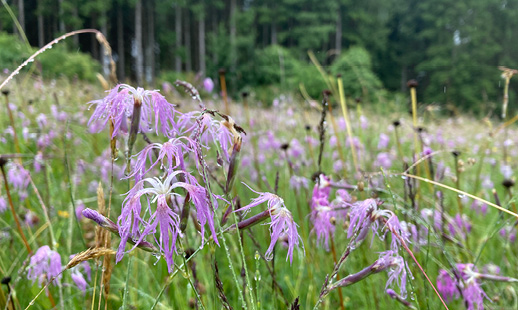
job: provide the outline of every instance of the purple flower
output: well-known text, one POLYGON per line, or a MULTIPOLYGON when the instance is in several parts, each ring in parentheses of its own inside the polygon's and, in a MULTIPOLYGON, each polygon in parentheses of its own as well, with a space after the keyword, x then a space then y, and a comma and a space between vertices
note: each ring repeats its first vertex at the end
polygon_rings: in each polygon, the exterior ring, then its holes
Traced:
POLYGON ((453 220, 454 221, 450 222, 448 226, 450 231, 451 235, 455 236, 456 235, 462 238, 463 239, 465 239, 466 235, 471 232, 471 222, 470 224, 469 219, 465 214, 459 215, 461 214, 457 214, 453 220))
POLYGON ((77 206, 76 204, 75 212, 77 220, 81 220, 83 216, 83 210, 85 210, 85 206, 83 202, 82 201, 78 201, 77 206))
POLYGON ((441 269, 437 280, 437 284, 439 292, 444 295, 447 301, 459 298, 461 294, 459 292, 458 288, 460 288, 462 292, 462 296, 467 306, 467 310, 484 309, 483 302, 484 298, 489 299, 481 287, 480 279, 485 275, 479 274, 477 268, 472 264, 460 264, 456 264, 457 271, 459 279, 456 277, 451 277, 449 273, 441 269), (462 283, 457 282, 462 279, 462 283))
MULTIPOLYGON (((89 282, 90 280, 91 282, 91 268, 88 262, 87 261, 83 261, 78 265, 71 268, 71 277, 73 281, 76 285, 83 293, 84 294, 86 293, 86 289, 88 285, 87 281, 85 278, 85 274, 89 282)), ((71 255, 70 258, 71 259, 76 255, 71 255)))
POLYGON ((53 251, 46 245, 39 248, 33 256, 31 257, 27 275, 28 279, 33 281, 33 284, 37 279, 39 285, 42 286, 45 281, 50 281, 54 277, 61 278, 60 274, 62 267, 61 262, 61 258, 58 252, 53 251))
POLYGON ((320 176, 320 181, 315 185, 311 202, 311 208, 310 219, 313 225, 313 231, 317 237, 317 244, 324 244, 326 249, 328 249, 329 238, 334 235, 335 229, 335 223, 338 218, 345 219, 350 203, 351 198, 345 190, 341 190, 337 191, 337 197, 333 202, 329 202, 330 188, 330 179, 322 174, 320 176))
POLYGON ((109 120, 113 121, 114 127, 112 138, 116 136, 121 130, 125 132, 128 130, 127 119, 132 115, 134 108, 136 102, 140 102, 141 106, 139 132, 147 132, 151 131, 152 125, 152 120, 154 119, 155 132, 158 134, 160 122, 160 132, 167 136, 172 136, 177 130, 177 126, 173 119, 176 112, 171 104, 156 90, 145 90, 140 87, 136 89, 126 84, 119 84, 112 89, 104 99, 94 100, 89 103, 97 106, 88 123, 89 126, 98 120, 102 121, 102 126, 100 129, 104 128, 109 120))
POLYGON ((119 234, 121 237, 121 242, 116 257, 118 263, 123 257, 126 244, 130 237, 135 244, 130 251, 143 242, 146 236, 155 234, 159 224, 160 226, 160 238, 155 240, 167 263, 169 272, 172 272, 174 264, 173 259, 173 255, 176 250, 176 241, 180 232, 180 216, 170 207, 169 202, 178 194, 173 192, 174 189, 180 187, 185 189, 189 194, 190 198, 197 210, 197 219, 201 226, 202 240, 204 237, 204 228, 207 224, 211 232, 216 243, 218 243, 214 226, 214 212, 210 208, 210 204, 205 189, 197 185, 190 184, 183 182, 174 182, 180 173, 187 175, 187 173, 182 171, 177 171, 170 174, 162 181, 158 178, 146 178, 136 183, 134 187, 128 193, 123 203, 122 212, 118 219, 119 234), (147 212, 142 213, 141 197, 146 195, 151 196, 151 200, 148 198, 147 212), (157 203, 154 213, 151 209, 151 204, 157 203), (150 213, 149 219, 144 219, 146 213, 150 213), (150 187, 143 188, 146 183, 150 185, 150 187))
POLYGON ((400 287, 400 293, 403 298, 406 298, 406 289, 407 269, 407 265, 404 260, 401 256, 397 255, 397 252, 391 251, 381 252, 378 261, 379 264, 388 266, 388 278, 385 289, 395 284, 400 287))
POLYGON ((459 293, 454 280, 453 279, 446 270, 441 269, 437 278, 437 289, 446 300, 448 302, 454 299, 458 299, 459 293))
POLYGON ((127 178, 134 176, 137 182, 141 180, 147 172, 148 172, 160 162, 161 164, 160 168, 165 169, 168 174, 172 173, 174 169, 179 167, 181 170, 185 170, 184 158, 185 154, 193 153, 198 157, 196 145, 194 141, 187 137, 181 137, 177 138, 173 138, 163 144, 157 143, 153 143, 146 146, 142 151, 135 155, 136 161, 133 167, 133 171, 127 178), (154 154, 152 150, 159 149, 157 160, 153 161, 154 154), (150 164, 149 168, 145 167, 148 160, 150 164), (184 139, 185 143, 181 140, 184 139))
POLYGON ((218 149, 218 152, 223 155, 227 162, 229 161, 230 157, 229 150, 235 140, 235 136, 228 128, 233 125, 233 120, 228 116, 228 120, 223 120, 221 121, 214 119, 210 113, 205 113, 201 115, 198 113, 193 113, 191 114, 185 114, 180 117, 180 128, 185 128, 184 131, 193 133, 193 138, 201 129, 200 139, 205 145, 207 148, 208 141, 214 143, 218 149), (194 119, 195 123, 191 123, 194 119))
POLYGON ((250 210, 250 209, 263 203, 267 203, 268 210, 271 218, 270 227, 271 242, 265 254, 267 259, 271 259, 273 256, 273 249, 280 236, 287 236, 288 250, 287 259, 290 258, 290 264, 292 263, 293 257, 293 251, 295 247, 298 247, 301 240, 297 230, 297 225, 294 221, 291 213, 284 204, 284 200, 278 196, 274 194, 266 192, 261 193, 253 190, 250 187, 248 188, 260 196, 254 199, 253 199, 251 203, 233 212, 241 212, 250 210))
POLYGON ((7 203, 4 197, 2 196, 0 196, 0 214, 5 212, 7 209, 7 203))
POLYGON ((206 92, 211 93, 213 91, 214 87, 214 83, 210 77, 208 77, 203 80, 203 86, 206 92))
POLYGON ((390 141, 390 137, 387 135, 383 133, 381 133, 379 139, 378 145, 377 146, 378 150, 386 149, 387 148, 390 141))
POLYGON ((375 164, 377 166, 382 167, 385 169, 390 169, 390 168, 392 165, 392 161, 390 157, 390 154, 385 152, 383 152, 378 154, 376 159, 375 164))
POLYGON ((10 168, 7 174, 7 178, 18 192, 19 196, 22 201, 28 196, 27 189, 30 182, 30 174, 22 165, 17 163, 13 163, 10 168))
MULTIPOLYGON (((296 191, 298 192, 302 189, 306 189, 306 191, 309 187, 309 181, 307 178, 300 176, 293 175, 290 179, 290 187, 296 191)), ((242 158, 242 166, 243 164, 244 158, 243 160, 242 158)))

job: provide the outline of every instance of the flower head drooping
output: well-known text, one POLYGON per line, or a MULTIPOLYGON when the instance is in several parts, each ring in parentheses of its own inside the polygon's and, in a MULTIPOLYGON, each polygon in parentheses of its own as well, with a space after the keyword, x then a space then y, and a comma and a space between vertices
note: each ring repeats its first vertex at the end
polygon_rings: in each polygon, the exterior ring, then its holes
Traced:
POLYGON ((44 281, 50 281, 54 277, 61 278, 60 274, 62 267, 61 262, 61 258, 58 252, 52 251, 49 246, 46 245, 39 248, 33 256, 31 257, 27 276, 28 279, 34 281, 38 280, 38 283, 41 287, 44 283, 44 281))
POLYGON ((89 102, 92 105, 97 105, 88 123, 88 127, 96 121, 101 121, 102 125, 99 130, 104 128, 109 121, 113 121, 114 127, 112 137, 115 137, 120 131, 128 131, 127 120, 132 115, 134 108, 134 104, 138 101, 142 106, 140 112, 140 121, 139 132, 150 132, 152 127, 152 121, 154 118, 154 125, 156 133, 158 133, 160 124, 160 131, 167 136, 171 136, 178 130, 173 118, 176 112, 171 104, 156 90, 145 90, 142 88, 134 88, 125 84, 119 84, 112 89, 105 98, 89 102))
POLYGON ((251 203, 233 212, 238 212, 247 211, 263 203, 267 203, 268 211, 271 220, 270 225, 271 242, 265 254, 267 259, 271 259, 273 256, 273 249, 278 239, 282 236, 287 236, 288 250, 287 259, 290 258, 290 264, 293 260, 293 251, 295 247, 298 247, 301 240, 297 230, 298 225, 294 222, 292 214, 286 207, 282 198, 274 194, 266 192, 256 192, 249 187, 249 189, 258 194, 260 196, 254 199, 253 199, 251 203))

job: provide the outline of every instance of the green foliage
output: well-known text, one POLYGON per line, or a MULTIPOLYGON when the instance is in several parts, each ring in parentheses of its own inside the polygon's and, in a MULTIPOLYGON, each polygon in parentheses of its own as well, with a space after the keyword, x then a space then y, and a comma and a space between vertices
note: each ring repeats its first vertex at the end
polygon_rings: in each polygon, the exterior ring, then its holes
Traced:
POLYGON ((371 101, 376 97, 376 92, 382 89, 382 84, 378 77, 373 73, 371 59, 369 53, 364 48, 356 46, 349 49, 334 61, 331 67, 331 71, 334 75, 341 74, 344 82, 344 90, 347 96, 366 98, 371 101))
POLYGON ((13 70, 30 56, 31 52, 24 43, 15 36, 14 35, 10 35, 4 32, 0 32, 0 68, 2 69, 7 68, 5 69, 13 70))
POLYGON ((93 60, 90 55, 78 52, 69 52, 61 47, 57 47, 50 50, 45 51, 38 59, 41 64, 43 76, 49 78, 55 78, 63 76, 69 78, 78 78, 82 80, 92 81, 96 78, 95 74, 99 71, 100 65, 97 61, 93 60))

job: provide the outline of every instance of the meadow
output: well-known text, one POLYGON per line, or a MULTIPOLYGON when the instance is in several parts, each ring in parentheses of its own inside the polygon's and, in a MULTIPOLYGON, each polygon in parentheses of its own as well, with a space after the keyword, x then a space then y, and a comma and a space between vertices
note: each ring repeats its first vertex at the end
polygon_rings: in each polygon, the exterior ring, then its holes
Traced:
MULTIPOLYGON (((410 82, 408 95, 376 103, 348 97, 340 77, 324 75, 329 88, 318 99, 291 93, 278 97, 271 102, 260 102, 253 90, 230 99, 208 80, 162 84, 159 91, 102 79, 100 84, 60 78, 46 81, 29 73, 18 75, 2 88, 1 147, 2 188, 0 192, 1 232, 0 272, 1 276, 0 307, 4 309, 325 309, 463 309, 514 309, 518 308, 516 245, 517 208, 514 192, 518 132, 513 115, 490 115, 482 119, 458 114, 448 117, 416 99, 414 82, 410 82)), ((3 72, 2 81, 11 73, 3 72)))

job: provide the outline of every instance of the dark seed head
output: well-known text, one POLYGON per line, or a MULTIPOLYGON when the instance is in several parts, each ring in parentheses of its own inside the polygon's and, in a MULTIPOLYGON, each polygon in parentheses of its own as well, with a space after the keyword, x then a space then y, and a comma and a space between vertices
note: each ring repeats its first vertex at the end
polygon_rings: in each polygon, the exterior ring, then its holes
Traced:
POLYGON ((322 92, 324 97, 326 97, 330 95, 331 95, 331 91, 327 89, 322 92))
POLYGON ((249 92, 242 92, 242 96, 243 98, 247 98, 249 94, 247 93, 249 92))
POLYGON ((10 91, 6 89, 7 90, 2 90, 2 94, 5 96, 8 96, 10 92, 10 91))
POLYGON ((457 150, 453 151, 452 150, 452 154, 455 158, 456 157, 460 156, 461 152, 457 150))
POLYGON ((362 101, 360 97, 356 97, 355 100, 355 102, 358 104, 362 102, 360 101, 362 101))
POLYGON ((11 280, 11 277, 9 276, 2 278, 1 283, 2 284, 9 284, 11 280))
POLYGON ((28 104, 31 105, 35 102, 31 99, 29 101, 28 99, 28 104))
POLYGON ((393 121, 393 126, 395 127, 399 127, 401 124, 402 123, 398 120, 394 120, 396 121, 393 121))
POLYGON ((318 182, 320 175, 324 173, 321 171, 316 171, 316 172, 312 174, 311 179, 312 180, 315 182, 318 182))
POLYGON ((342 73, 341 75, 340 73, 336 75, 337 78, 341 78, 342 77, 342 73))
POLYGON ((224 75, 226 71, 224 71, 226 70, 222 68, 218 70, 218 74, 220 75, 224 75))
POLYGON ((417 130, 419 133, 425 132, 426 131, 424 127, 418 127, 417 130))
POLYGON ((416 88, 418 86, 418 82, 416 80, 412 79, 411 81, 410 79, 407 83, 407 87, 410 88, 416 88))
POLYGON ((0 167, 2 167, 6 165, 7 163, 7 159, 3 157, 0 156, 0 167))
POLYGON ((509 188, 513 186, 514 186, 515 182, 513 180, 509 179, 505 179, 502 183, 503 186, 507 188, 509 188))
POLYGON ((309 125, 305 125, 305 129, 306 131, 310 131, 311 130, 311 126, 309 125))
POLYGON ((286 150, 289 148, 289 143, 283 143, 280 147, 281 149, 285 151, 286 150))

